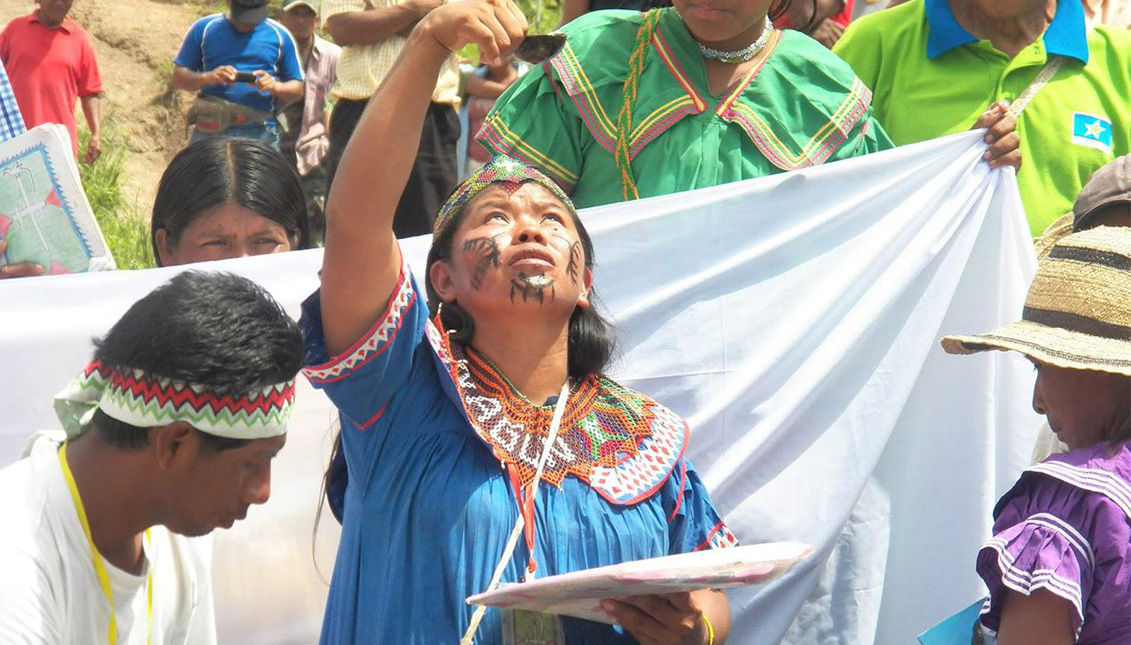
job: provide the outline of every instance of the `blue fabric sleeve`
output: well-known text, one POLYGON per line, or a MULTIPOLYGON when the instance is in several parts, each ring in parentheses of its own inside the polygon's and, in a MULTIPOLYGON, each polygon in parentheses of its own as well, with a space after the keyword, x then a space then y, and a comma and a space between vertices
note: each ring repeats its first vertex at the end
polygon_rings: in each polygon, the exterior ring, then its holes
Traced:
POLYGON ((705 485, 695 469, 687 459, 683 458, 674 470, 665 485, 664 504, 668 517, 670 555, 697 551, 710 548, 725 548, 737 545, 737 540, 715 509, 705 485))
POLYGON ((281 38, 282 48, 277 73, 280 81, 305 80, 297 52, 295 42, 289 33, 284 29, 276 27, 282 31, 281 38))
POLYGON ((195 21, 186 34, 179 51, 173 62, 177 66, 183 67, 196 72, 203 72, 203 62, 202 47, 204 30, 209 18, 202 18, 195 21))
POLYGON ((306 343, 307 367, 302 371, 315 388, 322 389, 342 414, 343 431, 352 426, 363 431, 375 423, 393 396, 406 385, 412 368, 414 353, 424 338, 424 332, 428 319, 427 305, 405 264, 385 312, 362 338, 341 355, 330 357, 326 352, 320 303, 320 292, 316 292, 303 303, 300 324, 306 343))

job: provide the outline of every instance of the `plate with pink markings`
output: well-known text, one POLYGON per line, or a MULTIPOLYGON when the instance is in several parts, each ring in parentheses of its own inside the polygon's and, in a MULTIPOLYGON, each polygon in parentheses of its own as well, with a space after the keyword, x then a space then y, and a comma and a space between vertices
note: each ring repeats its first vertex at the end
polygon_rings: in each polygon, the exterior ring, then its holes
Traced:
POLYGON ((469 597, 467 603, 503 609, 515 609, 558 614, 607 623, 614 622, 599 606, 602 599, 655 594, 663 594, 709 588, 715 589, 762 584, 774 580, 812 553, 812 547, 802 543, 778 542, 709 550, 628 562, 537 579, 524 583, 504 584, 495 590, 469 597))

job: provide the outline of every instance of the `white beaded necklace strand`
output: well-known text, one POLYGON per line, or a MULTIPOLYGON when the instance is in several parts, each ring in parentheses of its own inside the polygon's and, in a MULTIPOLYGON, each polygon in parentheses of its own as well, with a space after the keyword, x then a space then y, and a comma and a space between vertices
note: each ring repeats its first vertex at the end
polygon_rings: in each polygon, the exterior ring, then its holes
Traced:
POLYGON ((708 47, 696 40, 696 44, 700 52, 705 58, 731 64, 737 64, 751 60, 764 49, 768 39, 774 28, 768 17, 766 17, 762 34, 756 41, 743 49, 732 51, 721 51, 708 47))

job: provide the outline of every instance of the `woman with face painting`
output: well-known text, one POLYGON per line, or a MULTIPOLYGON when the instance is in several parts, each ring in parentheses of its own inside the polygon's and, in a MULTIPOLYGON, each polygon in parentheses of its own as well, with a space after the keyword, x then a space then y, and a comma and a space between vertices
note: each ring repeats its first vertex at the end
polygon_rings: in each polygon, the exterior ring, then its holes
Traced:
POLYGON ((499 100, 476 138, 492 152, 517 158, 554 179, 580 208, 711 186, 808 167, 889 148, 892 142, 871 116, 871 93, 842 60, 799 31, 775 29, 771 22, 785 15, 791 4, 802 5, 812 17, 816 0, 674 0, 672 7, 640 11, 598 11, 581 16, 562 28, 569 41, 559 54, 515 83, 499 100))
POLYGON ((1112 645, 1131 642, 1131 434, 1131 270, 1131 228, 1101 227, 1062 238, 1043 259, 1029 291, 1021 320, 984 335, 944 337, 943 346, 948 352, 965 354, 990 350, 1013 350, 1026 355, 1037 371, 1032 405, 1070 450, 1027 469, 994 509, 994 536, 978 555, 976 567, 991 593, 980 617, 981 625, 997 634, 997 645, 1112 645))
MULTIPOLYGON (((488 60, 509 54, 525 35, 526 21, 511 0, 473 0, 441 6, 417 25, 394 68, 372 100, 346 150, 327 205, 328 232, 320 290, 304 304, 301 324, 307 337, 309 380, 328 394, 341 412, 340 446, 327 474, 327 497, 343 528, 321 637, 323 643, 494 643, 523 638, 528 619, 492 609, 479 616, 464 598, 486 590, 495 576, 511 582, 644 558, 733 545, 734 539, 714 508, 700 477, 684 457, 687 424, 649 397, 621 386, 601 374, 612 353, 610 328, 593 307, 593 247, 568 198, 546 177, 510 158, 496 158, 459 187, 438 215, 427 266, 417 274, 428 290, 422 291, 403 259, 391 227, 413 161, 434 82, 447 55, 475 42, 488 60)), ((551 622, 555 642, 574 644, 708 644, 726 641, 730 612, 723 592, 701 591, 606 600, 604 607, 620 626, 566 618, 551 622)))

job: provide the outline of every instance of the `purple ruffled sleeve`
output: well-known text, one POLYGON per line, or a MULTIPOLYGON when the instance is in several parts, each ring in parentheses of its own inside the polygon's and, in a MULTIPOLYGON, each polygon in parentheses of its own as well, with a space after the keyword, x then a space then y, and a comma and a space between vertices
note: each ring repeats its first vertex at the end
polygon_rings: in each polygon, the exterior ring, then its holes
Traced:
POLYGON ((991 592, 982 614, 981 624, 996 632, 1000 626, 1003 603, 1010 590, 1027 596, 1042 588, 1066 600, 1071 605, 1072 626, 1080 645, 1102 645, 1131 643, 1131 532, 1131 449, 1126 445, 1100 445, 1055 456, 1028 469, 995 508, 994 536, 978 555, 977 570, 991 592))
MULTIPOLYGON (((979 553, 976 570, 990 589, 990 599, 981 619, 985 626, 996 631, 999 627, 1002 607, 1007 591, 1012 590, 1027 596, 1040 589, 1044 589, 1070 602, 1073 606, 1072 625, 1074 632, 1078 634, 1084 620, 1085 599, 1090 597, 1094 556, 1089 543, 1076 529, 1055 515, 1048 513, 1035 513, 999 532, 995 524, 995 535, 979 553)), ((1019 509, 1007 508, 1005 515, 1019 509)))

